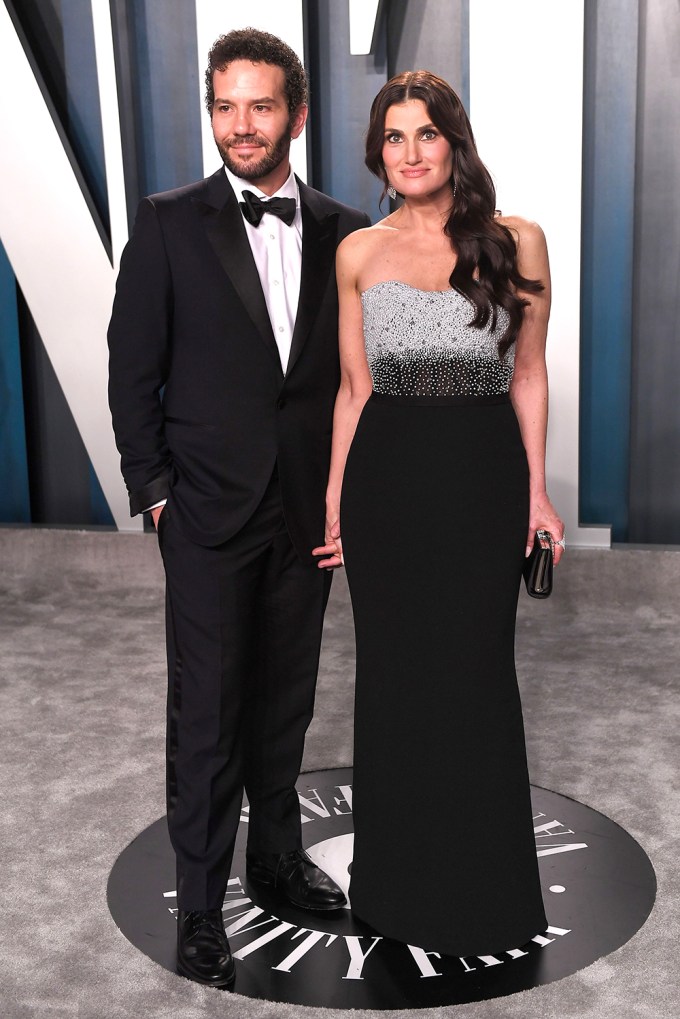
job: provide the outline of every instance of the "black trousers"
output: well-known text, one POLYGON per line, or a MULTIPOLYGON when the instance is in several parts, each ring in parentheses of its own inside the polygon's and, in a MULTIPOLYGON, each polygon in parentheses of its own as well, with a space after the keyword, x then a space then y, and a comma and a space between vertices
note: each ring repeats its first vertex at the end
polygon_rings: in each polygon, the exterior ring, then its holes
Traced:
POLYGON ((312 717, 324 611, 329 595, 331 574, 300 561, 287 534, 276 473, 257 511, 239 533, 220 546, 208 549, 188 541, 173 524, 171 500, 161 515, 158 535, 166 573, 168 674, 167 797, 169 833, 177 861, 178 907, 199 910, 222 908, 245 788, 250 807, 247 851, 282 853, 301 847, 299 802, 294 788, 301 764, 305 734, 312 717))

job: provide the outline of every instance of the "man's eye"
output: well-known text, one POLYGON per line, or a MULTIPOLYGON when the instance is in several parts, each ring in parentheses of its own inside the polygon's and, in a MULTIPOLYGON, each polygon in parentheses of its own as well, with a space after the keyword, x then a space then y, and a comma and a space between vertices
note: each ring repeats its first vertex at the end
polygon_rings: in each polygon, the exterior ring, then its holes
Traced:
POLYGON ((257 105, 255 108, 256 112, 266 112, 269 108, 268 106, 264 105, 257 105))

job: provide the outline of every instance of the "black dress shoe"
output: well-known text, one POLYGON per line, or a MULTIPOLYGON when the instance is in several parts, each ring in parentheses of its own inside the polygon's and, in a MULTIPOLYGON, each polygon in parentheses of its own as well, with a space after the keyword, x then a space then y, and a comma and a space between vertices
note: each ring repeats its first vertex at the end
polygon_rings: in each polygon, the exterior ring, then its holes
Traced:
POLYGON ((235 978, 235 968, 224 926, 221 909, 202 911, 185 911, 180 909, 178 913, 177 969, 180 974, 199 983, 220 988, 225 988, 231 985, 235 978))
POLYGON ((278 855, 274 854, 247 855, 246 875, 249 881, 272 886, 292 904, 300 908, 318 911, 335 910, 344 906, 347 900, 339 886, 313 862, 306 852, 300 849, 278 855))

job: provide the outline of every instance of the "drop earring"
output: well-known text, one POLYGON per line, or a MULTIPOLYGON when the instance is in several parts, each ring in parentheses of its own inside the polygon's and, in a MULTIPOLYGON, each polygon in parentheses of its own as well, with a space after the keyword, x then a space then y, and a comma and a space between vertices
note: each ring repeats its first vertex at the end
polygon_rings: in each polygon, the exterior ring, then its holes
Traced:
POLYGON ((454 178, 452 178, 453 189, 452 193, 452 197, 455 198, 457 191, 457 184, 454 178))
POLYGON ((396 200, 397 196, 397 191, 393 185, 389 185, 387 188, 387 194, 391 200, 396 200))

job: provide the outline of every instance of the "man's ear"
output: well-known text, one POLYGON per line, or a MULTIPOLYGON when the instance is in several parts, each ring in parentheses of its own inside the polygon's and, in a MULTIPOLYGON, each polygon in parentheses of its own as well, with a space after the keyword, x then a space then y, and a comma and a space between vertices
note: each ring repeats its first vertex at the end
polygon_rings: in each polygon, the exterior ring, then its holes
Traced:
POLYGON ((300 135, 305 126, 308 115, 308 107, 306 104, 302 104, 291 119, 291 137, 296 140, 300 135))

